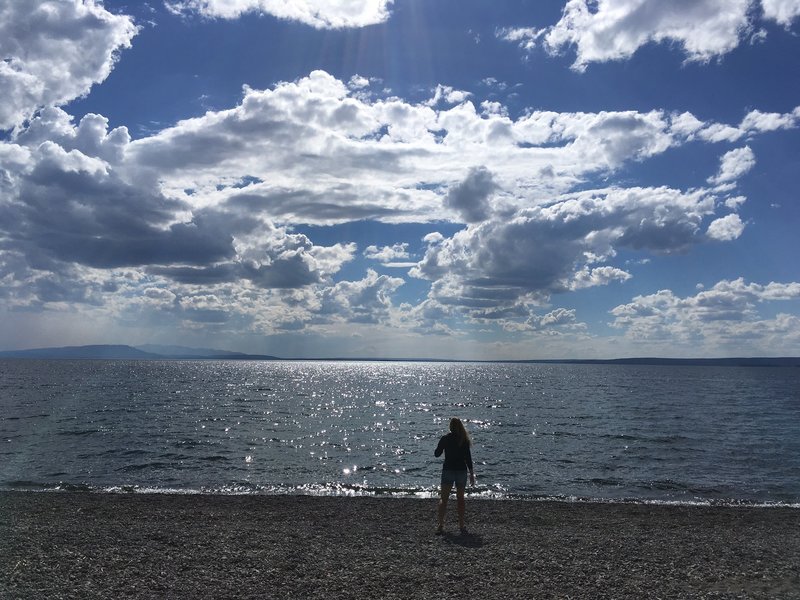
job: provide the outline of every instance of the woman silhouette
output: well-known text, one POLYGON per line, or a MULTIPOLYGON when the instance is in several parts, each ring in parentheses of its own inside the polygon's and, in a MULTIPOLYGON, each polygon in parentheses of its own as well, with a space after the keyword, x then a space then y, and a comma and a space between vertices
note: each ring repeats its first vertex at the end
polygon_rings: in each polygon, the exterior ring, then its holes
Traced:
POLYGON ((434 454, 437 458, 444 452, 445 456, 441 478, 441 486, 440 499, 438 507, 438 522, 437 535, 442 535, 444 526, 444 519, 448 500, 454 483, 456 487, 459 530, 463 533, 466 533, 464 518, 465 510, 465 502, 464 495, 467 479, 467 472, 469 472, 470 484, 475 485, 473 465, 470 448, 471 440, 461 420, 457 418, 451 418, 449 425, 450 433, 441 437, 434 454))

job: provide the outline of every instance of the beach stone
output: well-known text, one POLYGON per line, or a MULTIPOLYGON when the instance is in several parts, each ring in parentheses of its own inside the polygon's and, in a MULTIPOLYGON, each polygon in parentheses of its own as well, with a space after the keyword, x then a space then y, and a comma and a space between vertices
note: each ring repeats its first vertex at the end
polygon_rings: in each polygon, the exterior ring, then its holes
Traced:
POLYGON ((472 533, 464 536, 452 531, 434 537, 435 502, 414 499, 236 496, 124 495, 70 492, 47 494, 0 492, 0 598, 162 598, 167 597, 228 598, 373 598, 447 597, 459 582, 475 598, 756 598, 800 598, 800 510, 787 508, 647 506, 643 505, 508 501, 467 501, 472 533))

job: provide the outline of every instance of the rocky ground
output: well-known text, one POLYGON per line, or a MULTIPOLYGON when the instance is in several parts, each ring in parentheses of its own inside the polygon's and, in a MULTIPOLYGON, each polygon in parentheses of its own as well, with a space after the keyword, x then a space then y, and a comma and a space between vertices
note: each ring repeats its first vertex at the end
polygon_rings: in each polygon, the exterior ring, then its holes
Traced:
POLYGON ((459 534, 451 505, 446 534, 435 536, 435 500, 267 496, 166 495, 0 492, 0 598, 442 598, 457 592, 477 598, 800 598, 800 509, 700 507, 512 501, 468 501, 469 534, 459 534))

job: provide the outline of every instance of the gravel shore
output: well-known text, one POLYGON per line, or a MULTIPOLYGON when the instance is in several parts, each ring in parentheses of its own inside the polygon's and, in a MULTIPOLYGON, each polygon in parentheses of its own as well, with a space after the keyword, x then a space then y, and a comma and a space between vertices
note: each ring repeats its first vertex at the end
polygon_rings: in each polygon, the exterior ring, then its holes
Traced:
POLYGON ((467 500, 469 533, 458 533, 452 502, 445 535, 435 536, 435 500, 313 497, 0 492, 0 598, 442 598, 460 590, 474 598, 800 598, 800 509, 467 500))

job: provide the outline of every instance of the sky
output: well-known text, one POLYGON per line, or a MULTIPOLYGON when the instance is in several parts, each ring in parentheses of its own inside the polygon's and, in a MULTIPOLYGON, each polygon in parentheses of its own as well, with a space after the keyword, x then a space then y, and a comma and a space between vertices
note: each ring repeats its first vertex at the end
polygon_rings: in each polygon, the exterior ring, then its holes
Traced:
POLYGON ((178 344, 297 358, 332 357, 499 359, 772 356, 800 355, 800 185, 800 0, 149 0, 0 0, 0 350, 91 344, 178 344))

